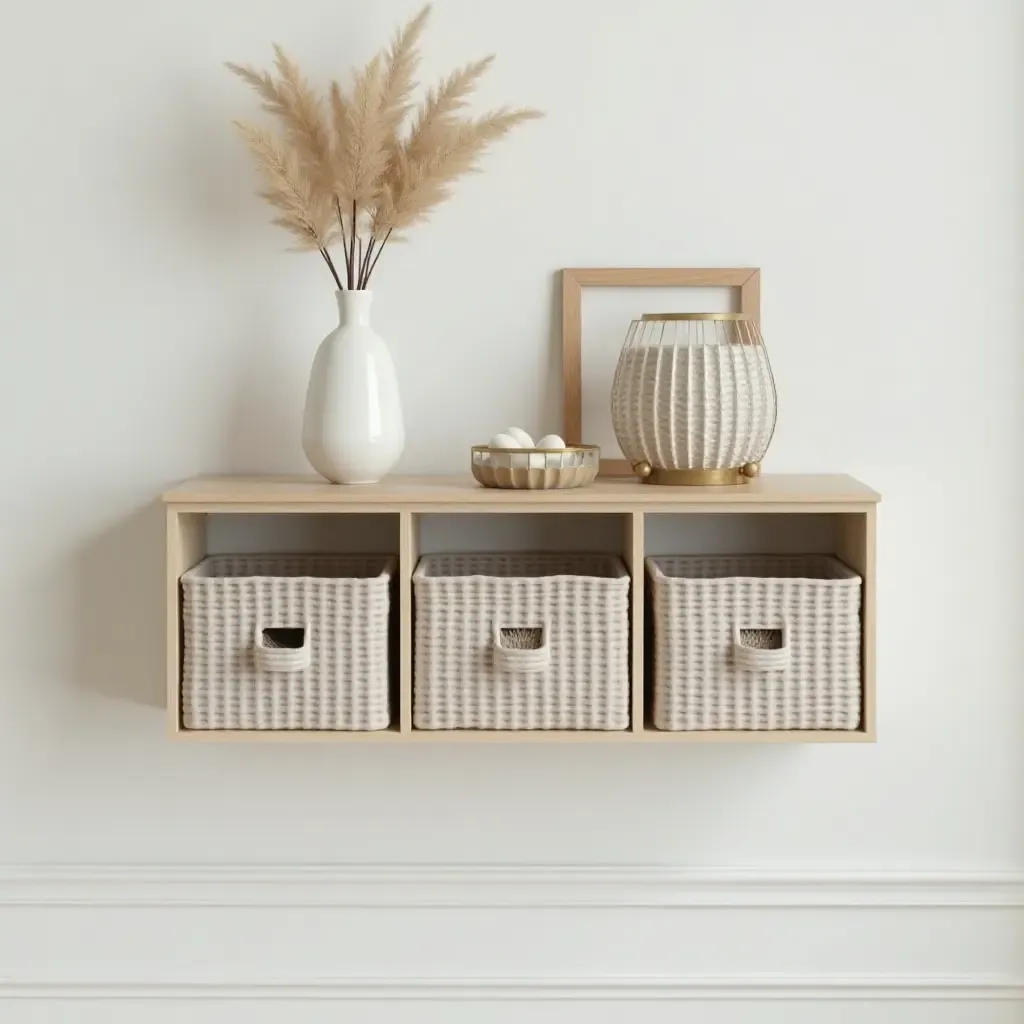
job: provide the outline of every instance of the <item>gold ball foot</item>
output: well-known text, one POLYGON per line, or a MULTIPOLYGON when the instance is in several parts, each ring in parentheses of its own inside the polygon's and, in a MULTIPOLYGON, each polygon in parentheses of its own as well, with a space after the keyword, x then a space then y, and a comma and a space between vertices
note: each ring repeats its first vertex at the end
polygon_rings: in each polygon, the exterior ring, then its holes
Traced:
POLYGON ((746 464, 741 467, 740 472, 746 477, 750 479, 756 478, 761 473, 761 466, 759 462, 752 462, 746 464))
POLYGON ((650 478, 653 468, 649 462, 645 461, 641 461, 633 465, 633 469, 636 475, 642 479, 650 478))

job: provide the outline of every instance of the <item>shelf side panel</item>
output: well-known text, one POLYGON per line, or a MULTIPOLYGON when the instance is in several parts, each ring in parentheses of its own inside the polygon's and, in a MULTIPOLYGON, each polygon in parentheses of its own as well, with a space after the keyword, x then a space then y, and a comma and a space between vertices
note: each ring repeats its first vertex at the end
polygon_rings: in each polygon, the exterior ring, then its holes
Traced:
POLYGON ((875 740, 876 730, 875 672, 876 624, 876 508, 872 506, 865 511, 837 516, 836 543, 836 555, 862 576, 861 640, 862 644, 861 666, 862 670, 862 732, 871 740, 875 740))
POLYGON ((645 665, 644 644, 645 622, 644 513, 635 512, 624 514, 624 557, 631 574, 630 603, 630 632, 631 644, 630 667, 631 695, 631 730, 635 733, 642 733, 644 729, 645 705, 645 665))
POLYGON ((400 512, 399 572, 400 576, 398 625, 400 638, 399 693, 398 715, 400 733, 405 734, 412 732, 412 715, 414 654, 413 647, 415 627, 414 616, 412 575, 419 557, 419 519, 416 513, 400 512))
POLYGON ((206 554, 207 534, 207 518, 205 514, 181 511, 173 506, 166 509, 166 606, 167 632, 166 642, 167 668, 167 708, 173 734, 181 733, 181 598, 180 579, 183 574, 199 562, 206 554))

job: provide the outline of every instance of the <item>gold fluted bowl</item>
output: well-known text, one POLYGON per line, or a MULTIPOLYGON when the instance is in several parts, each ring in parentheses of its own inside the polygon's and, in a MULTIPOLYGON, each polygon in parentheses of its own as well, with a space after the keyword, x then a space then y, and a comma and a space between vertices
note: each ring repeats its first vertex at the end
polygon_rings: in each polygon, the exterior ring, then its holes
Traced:
POLYGON ((588 445, 570 446, 563 449, 520 449, 498 448, 482 445, 471 448, 471 467, 474 478, 485 487, 529 490, 577 488, 591 484, 598 474, 600 462, 600 450, 598 446, 588 445))

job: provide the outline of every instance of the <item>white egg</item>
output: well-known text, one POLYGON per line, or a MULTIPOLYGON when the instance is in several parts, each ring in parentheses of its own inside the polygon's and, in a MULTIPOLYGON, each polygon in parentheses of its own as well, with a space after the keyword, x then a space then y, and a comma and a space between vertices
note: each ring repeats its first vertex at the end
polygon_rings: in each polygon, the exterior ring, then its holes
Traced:
POLYGON ((543 437, 536 443, 536 447, 540 449, 564 449, 566 446, 564 440, 559 436, 555 434, 550 434, 543 437))
POLYGON ((494 448, 518 448, 522 446, 517 439, 509 433, 505 432, 494 435, 489 442, 489 447, 494 448))
POLYGON ((505 430, 505 434, 515 439, 517 443, 517 447, 528 449, 535 447, 532 437, 525 431, 517 427, 510 427, 505 430))

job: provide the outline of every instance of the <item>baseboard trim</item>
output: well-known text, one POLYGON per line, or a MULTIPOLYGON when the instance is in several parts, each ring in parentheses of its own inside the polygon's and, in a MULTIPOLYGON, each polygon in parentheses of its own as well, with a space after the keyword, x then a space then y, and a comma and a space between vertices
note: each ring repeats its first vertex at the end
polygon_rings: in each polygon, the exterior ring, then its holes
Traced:
POLYGON ((0 865, 0 906, 185 907, 318 907, 487 908, 660 907, 785 908, 1024 908, 1024 873, 946 873, 710 870, 638 866, 357 865, 102 865, 68 864, 64 865, 0 865))
POLYGON ((890 1002, 921 1001, 1018 1002, 1024 1000, 1024 978, 964 977, 931 976, 925 977, 877 976, 819 977, 754 976, 659 978, 425 978, 371 979, 343 978, 308 982, 188 981, 144 981, 122 982, 48 981, 22 982, 0 980, 0 1001, 23 1000, 48 1001, 150 1001, 157 1000, 322 1002, 327 1001, 486 1001, 631 1001, 857 1001, 890 1002))

